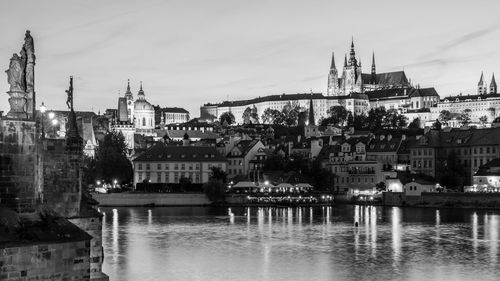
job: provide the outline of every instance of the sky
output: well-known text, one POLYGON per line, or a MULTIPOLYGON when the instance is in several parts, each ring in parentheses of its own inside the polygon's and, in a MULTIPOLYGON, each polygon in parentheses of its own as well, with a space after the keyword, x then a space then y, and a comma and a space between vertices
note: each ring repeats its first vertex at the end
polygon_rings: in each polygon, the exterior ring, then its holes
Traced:
MULTIPOLYGON (((372 52, 375 52, 377 72, 404 70, 413 83, 425 87, 435 87, 441 97, 462 93, 474 93, 482 70, 489 84, 492 73, 496 71, 500 80, 500 1, 406 0, 349 1, 325 0, 296 1, 292 0, 253 1, 225 0, 175 0, 171 1, 153 0, 43 0, 0 0, 0 67, 7 71, 11 54, 21 51, 25 30, 30 29, 36 48, 35 87, 38 103, 43 101, 49 109, 65 109, 66 93, 70 74, 74 76, 75 109, 101 111, 117 107, 117 97, 125 92, 127 79, 131 81, 132 92, 136 95, 141 80, 148 102, 166 107, 183 107, 190 111, 192 117, 199 116, 199 107, 205 103, 250 98, 280 93, 326 92, 331 55, 334 51, 337 68, 341 69, 344 54, 348 52, 353 37, 357 56, 362 60, 363 72, 370 72, 372 52)), ((0 92, 8 91, 7 75, 0 79, 0 92)), ((0 110, 8 110, 7 93, 0 100, 0 110)))

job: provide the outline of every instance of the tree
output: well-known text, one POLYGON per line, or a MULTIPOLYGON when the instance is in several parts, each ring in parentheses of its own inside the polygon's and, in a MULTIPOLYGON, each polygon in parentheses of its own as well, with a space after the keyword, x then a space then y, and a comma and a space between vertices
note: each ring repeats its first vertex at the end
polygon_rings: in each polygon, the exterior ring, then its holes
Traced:
POLYGON ((252 109, 249 107, 247 107, 244 111, 242 115, 243 123, 246 124, 250 124, 252 123, 251 119, 252 109))
POLYGON ((234 123, 235 122, 235 118, 232 112, 225 112, 220 116, 220 120, 221 124, 225 124, 230 125, 234 123))
POLYGON ((417 129, 420 128, 421 125, 420 118, 416 117, 418 118, 414 118, 412 122, 410 123, 408 127, 411 128, 417 129))
POLYGON ((437 120, 433 123, 432 128, 437 130, 441 130, 442 126, 441 122, 437 119, 435 119, 437 120))
POLYGON ((212 166, 211 169, 210 180, 212 180, 219 181, 223 183, 227 183, 227 174, 225 171, 218 167, 212 166))
POLYGON ((297 105, 299 104, 293 104, 289 102, 283 107, 281 114, 283 121, 284 125, 289 126, 293 126, 297 125, 298 120, 298 116, 300 112, 300 106, 297 105))
POLYGON ((127 183, 131 181, 133 174, 132 164, 127 157, 127 148, 124 137, 121 132, 110 131, 106 134, 103 140, 99 145, 96 152, 95 171, 96 178, 104 180, 106 182, 110 183, 116 180, 121 183, 127 183))
POLYGON ((259 117, 257 109, 255 105, 254 104, 251 110, 250 119, 253 124, 258 124, 259 122, 259 117))
POLYGON ((356 115, 353 118, 353 125, 355 129, 360 130, 368 129, 370 124, 368 121, 368 117, 363 113, 364 114, 356 115))
POLYGON ((368 113, 369 127, 370 131, 377 131, 383 128, 385 116, 387 115, 385 108, 381 107, 377 107, 379 108, 372 108, 368 113))
POLYGON ((469 124, 471 119, 470 116, 471 109, 464 109, 459 117, 460 123, 463 126, 465 126, 469 124))
POLYGON ((488 117, 486 116, 481 116, 479 119, 480 122, 483 127, 488 121, 488 117))
POLYGON ((382 121, 383 128, 387 129, 392 128, 401 128, 406 127, 407 123, 407 119, 404 115, 397 113, 399 112, 395 109, 391 109, 387 111, 386 111, 382 121))
POLYGON ((276 124, 281 124, 282 122, 281 112, 275 109, 267 108, 264 112, 261 117, 263 123, 269 124, 273 124, 278 125, 276 124))
POLYGON ((302 111, 298 113, 298 126, 305 126, 308 119, 308 111, 306 110, 307 111, 302 111))
POLYGON ((219 181, 210 180, 204 184, 203 184, 202 188, 205 194, 209 200, 215 203, 217 203, 224 202, 225 198, 226 186, 225 184, 219 181))
POLYGON ((227 173, 220 168, 216 167, 211 167, 211 173, 209 181, 207 183, 203 184, 202 188, 204 192, 208 199, 215 203, 224 202, 225 198, 226 187, 227 179, 227 173))
POLYGON ((338 106, 333 106, 328 109, 327 112, 329 115, 331 123, 335 125, 336 126, 344 126, 345 122, 347 121, 348 113, 348 112, 344 106, 336 105, 338 106))
POLYGON ((451 119, 451 115, 450 111, 446 110, 442 110, 439 115, 438 119, 442 124, 443 125, 448 126, 448 121, 452 120, 451 119))
POLYGON ((387 189, 385 182, 382 181, 378 183, 377 182, 376 187, 377 191, 386 191, 386 187, 387 189))

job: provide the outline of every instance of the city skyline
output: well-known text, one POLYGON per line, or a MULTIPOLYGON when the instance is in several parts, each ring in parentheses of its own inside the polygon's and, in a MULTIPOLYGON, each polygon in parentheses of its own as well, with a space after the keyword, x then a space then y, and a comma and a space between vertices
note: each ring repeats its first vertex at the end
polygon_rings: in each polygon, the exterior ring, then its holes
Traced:
MULTIPOLYGON (((491 75, 500 65, 500 51, 495 50, 495 37, 499 35, 500 22, 495 19, 493 8, 485 9, 482 3, 454 3, 454 10, 443 12, 451 1, 409 3, 401 6, 398 1, 384 1, 384 5, 373 3, 333 3, 319 0, 313 5, 309 3, 265 1, 235 3, 224 1, 216 1, 212 3, 148 1, 144 4, 122 1, 116 3, 76 2, 69 5, 64 1, 49 1, 42 4, 34 1, 21 1, 18 6, 1 9, 0 28, 5 43, 0 47, 0 55, 6 59, 19 50, 16 43, 21 41, 25 30, 30 29, 36 41, 37 59, 36 73, 37 107, 43 100, 50 109, 65 109, 64 94, 68 76, 75 75, 75 104, 77 110, 103 111, 107 108, 116 108, 119 90, 122 96, 126 88, 127 79, 131 79, 132 92, 136 95, 139 88, 139 81, 143 81, 146 97, 153 105, 185 107, 194 117, 199 115, 199 106, 208 102, 252 98, 271 94, 309 92, 326 92, 331 53, 335 52, 337 67, 341 67, 342 57, 349 49, 352 36, 365 73, 370 70, 372 50, 376 53, 377 71, 389 71, 404 70, 414 83, 426 87, 435 87, 442 97, 460 93, 474 94, 482 70, 489 83, 491 75), (28 14, 23 24, 16 24, 14 29, 8 26, 23 14, 28 14), (415 20, 423 18, 425 22, 416 25, 415 20), (27 11, 23 10, 28 5, 35 7, 27 11), (453 27, 442 23, 453 22, 453 27)), ((5 93, 8 89, 6 75, 0 82, 0 89, 5 93)), ((8 58, 1 62, 4 71, 8 68, 8 58)), ((8 106, 5 102, 0 109, 5 111, 8 106)))

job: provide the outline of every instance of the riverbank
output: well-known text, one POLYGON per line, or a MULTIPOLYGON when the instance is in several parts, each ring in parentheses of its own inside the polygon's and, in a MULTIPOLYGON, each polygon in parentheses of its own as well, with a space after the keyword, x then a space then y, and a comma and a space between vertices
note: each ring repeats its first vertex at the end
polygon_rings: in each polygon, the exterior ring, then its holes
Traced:
POLYGON ((200 193, 119 193, 101 194, 95 193, 91 195, 99 204, 99 206, 118 207, 154 206, 206 206, 212 203, 204 194, 200 193))
POLYGON ((233 207, 231 206, 240 206, 249 207, 258 206, 267 207, 271 206, 278 207, 298 207, 321 206, 329 206, 333 204, 333 202, 266 202, 249 202, 246 195, 228 195, 224 203, 213 204, 203 193, 117 193, 103 194, 95 193, 91 195, 99 204, 99 206, 108 207, 128 207, 151 206, 159 207, 180 206, 205 206, 212 205, 233 207))

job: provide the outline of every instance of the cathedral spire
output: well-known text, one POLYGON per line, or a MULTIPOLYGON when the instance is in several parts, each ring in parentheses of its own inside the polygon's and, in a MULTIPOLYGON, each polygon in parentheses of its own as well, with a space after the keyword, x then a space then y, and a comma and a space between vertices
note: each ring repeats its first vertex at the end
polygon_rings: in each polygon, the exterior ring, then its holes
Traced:
POLYGON ((481 72, 480 81, 479 79, 478 86, 485 84, 484 83, 484 81, 483 72, 481 72))
POLYGON ((492 78, 490 84, 490 89, 489 93, 492 94, 497 94, 497 85, 495 79, 494 73, 493 72, 492 78))
POLYGON ((356 62, 354 46, 353 37, 351 43, 350 57, 349 62, 351 66, 356 66, 357 62, 356 62))
POLYGON ((345 53, 345 56, 344 67, 347 67, 347 56, 345 53))
POLYGON ((376 84, 376 71, 375 56, 373 51, 372 55, 372 59, 371 74, 371 82, 372 84, 376 84))
POLYGON ((130 92, 130 79, 127 79, 127 92, 130 92))
POLYGON ((334 70, 336 69, 334 57, 334 52, 332 52, 332 53, 331 68, 329 69, 334 70))
POLYGON ((374 74, 376 73, 376 69, 375 58, 374 51, 372 54, 372 62, 371 73, 374 74))

